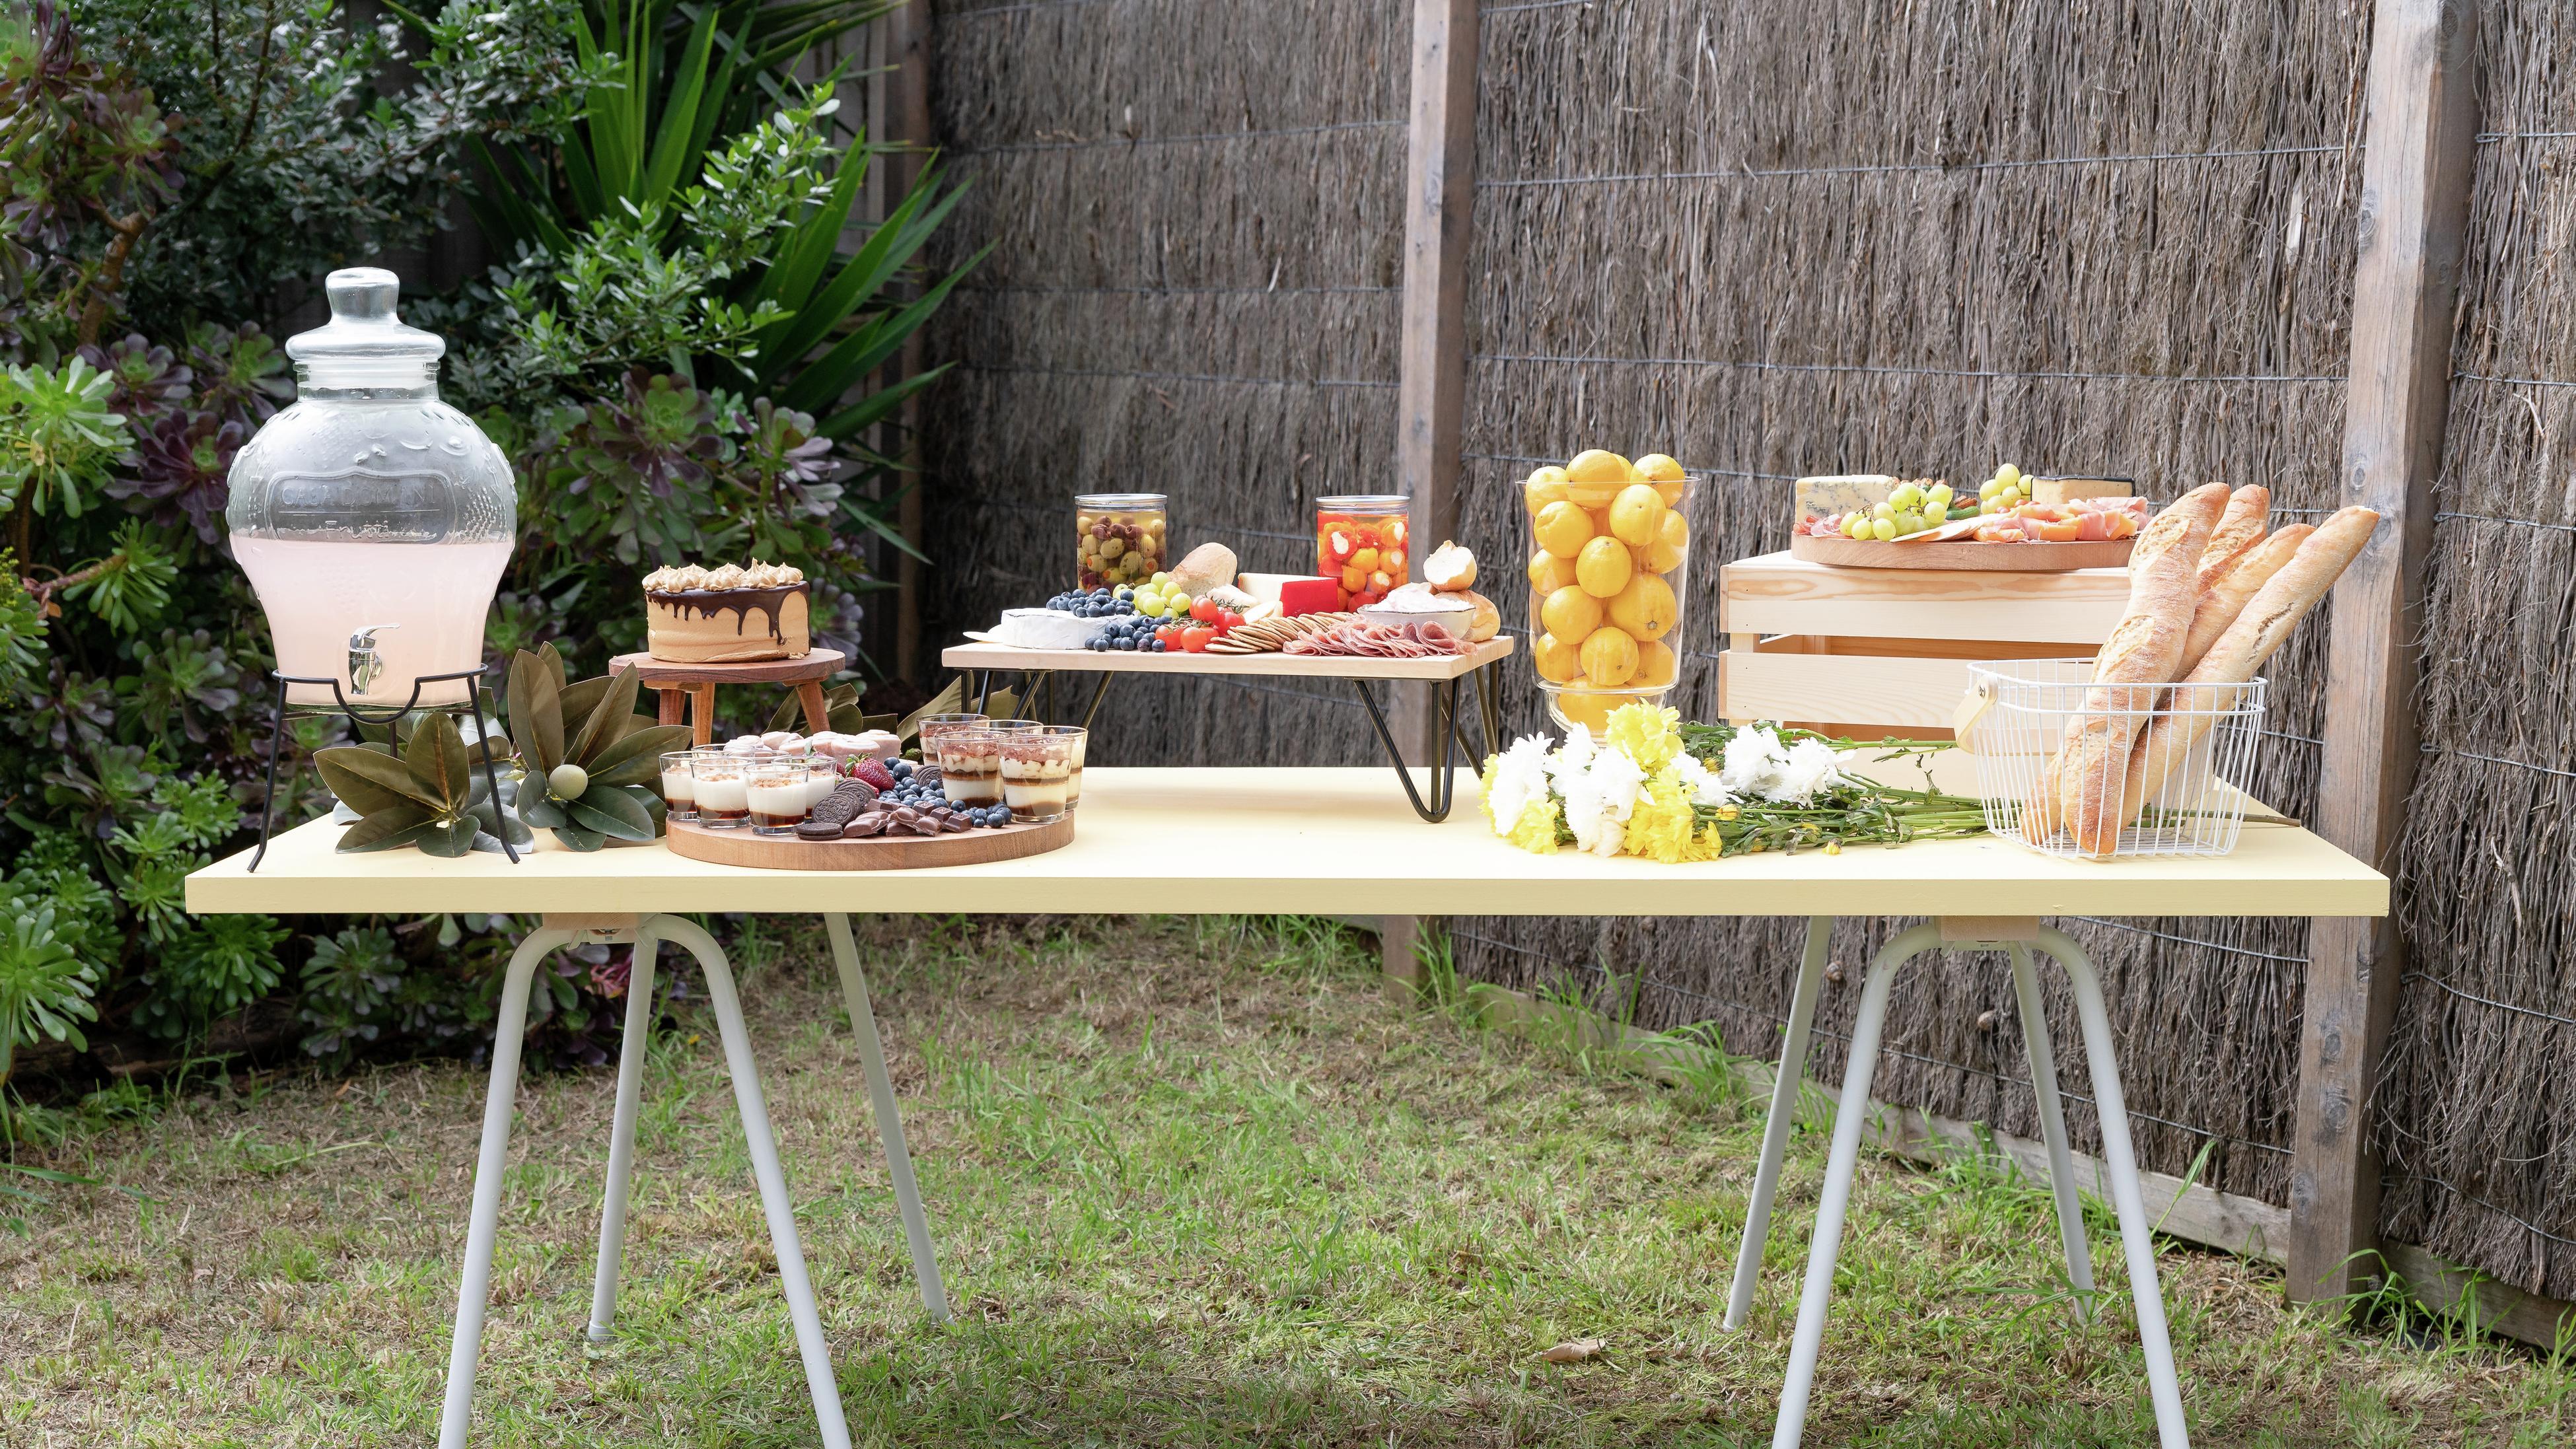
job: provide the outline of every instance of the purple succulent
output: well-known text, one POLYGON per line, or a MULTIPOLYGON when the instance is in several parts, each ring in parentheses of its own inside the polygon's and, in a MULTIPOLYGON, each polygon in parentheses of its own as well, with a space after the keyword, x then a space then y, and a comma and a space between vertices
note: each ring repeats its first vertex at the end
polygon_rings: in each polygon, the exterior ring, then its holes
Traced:
POLYGON ((95 344, 82 347, 79 353, 94 366, 116 378, 110 405, 130 419, 151 418, 167 406, 187 402, 192 390, 193 369, 177 362, 170 348, 152 344, 139 334, 132 333, 105 348, 95 344))
POLYGON ((228 503, 230 464, 249 434, 245 424, 209 411, 166 415, 139 444, 139 477, 110 484, 108 491, 117 497, 154 501, 162 506, 154 512, 166 523, 184 515, 204 542, 214 543, 219 536, 215 521, 228 503))

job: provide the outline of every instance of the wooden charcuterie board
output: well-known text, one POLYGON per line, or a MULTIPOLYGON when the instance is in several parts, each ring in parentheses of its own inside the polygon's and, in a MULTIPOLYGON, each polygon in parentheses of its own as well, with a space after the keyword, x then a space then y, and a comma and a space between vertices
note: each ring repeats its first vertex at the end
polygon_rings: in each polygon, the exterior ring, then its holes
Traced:
POLYGON ((793 835, 759 836, 747 828, 712 830, 688 821, 669 821, 667 843, 672 854, 713 864, 777 870, 842 871, 900 870, 989 863, 1035 855, 1063 847, 1072 841, 1078 812, 1070 811, 1053 821, 922 836, 907 834, 808 842, 793 835))
POLYGON ((1789 552, 1800 561, 1836 567, 1962 571, 2055 573, 2085 568, 2127 566, 2135 539, 2067 543, 1881 542, 1793 534, 1789 552))

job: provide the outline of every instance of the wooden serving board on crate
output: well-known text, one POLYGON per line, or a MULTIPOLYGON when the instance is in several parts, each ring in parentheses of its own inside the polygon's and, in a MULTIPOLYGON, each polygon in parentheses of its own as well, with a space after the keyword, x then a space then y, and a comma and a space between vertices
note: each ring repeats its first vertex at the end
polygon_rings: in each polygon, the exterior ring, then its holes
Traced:
POLYGON ((710 830, 692 821, 671 821, 668 825, 667 847, 674 854, 706 863, 778 870, 841 871, 900 870, 990 863, 1040 854, 1063 847, 1073 840, 1077 812, 1068 812, 1053 821, 976 829, 933 836, 902 835, 810 841, 791 835, 757 836, 749 828, 710 830))
POLYGON ((1804 562, 1835 567, 1902 570, 2055 573, 2085 568, 2126 567, 2135 540, 2052 543, 1886 542, 1793 535, 1789 555, 1804 562))
MULTIPOLYGON (((2124 567, 2093 567, 2053 573, 1983 570, 1846 569, 1801 561, 1786 552, 1729 563, 1720 570, 1720 626, 1729 643, 1719 662, 1719 713, 1730 721, 1776 720, 1860 738, 1947 738, 1971 660, 2084 656, 2093 654, 2125 610, 2129 583, 2124 567)), ((1998 550, 2069 545, 1989 545, 1998 550)))

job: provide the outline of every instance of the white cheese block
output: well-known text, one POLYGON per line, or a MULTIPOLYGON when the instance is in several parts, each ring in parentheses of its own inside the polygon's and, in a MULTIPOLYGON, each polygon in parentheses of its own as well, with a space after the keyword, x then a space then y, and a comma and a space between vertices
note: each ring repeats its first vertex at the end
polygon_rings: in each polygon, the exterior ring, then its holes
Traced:
POLYGON ((1088 618, 1066 611, 1025 608, 1005 610, 999 624, 985 636, 993 642, 1021 648, 1078 650, 1086 648, 1092 639, 1104 633, 1112 621, 1108 618, 1088 618))

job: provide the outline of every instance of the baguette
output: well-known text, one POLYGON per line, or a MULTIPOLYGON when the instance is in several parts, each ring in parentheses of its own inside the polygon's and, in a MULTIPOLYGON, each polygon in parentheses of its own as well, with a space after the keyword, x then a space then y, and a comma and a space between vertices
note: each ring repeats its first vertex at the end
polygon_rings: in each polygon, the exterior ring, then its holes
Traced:
POLYGON ((2198 582, 2205 591, 2232 570, 2265 535, 2270 498, 2269 489, 2255 484, 2235 489, 2198 562, 2198 582))
POLYGON ((2229 496, 2226 486, 2213 483, 2192 491, 2155 518, 2140 535, 2131 560, 2131 595, 2125 612, 2097 656, 2094 685, 2067 726, 2065 741, 2050 768, 2055 780, 2054 820, 2072 833, 2078 848, 2089 854, 2107 853, 2118 834, 2124 775, 2140 723, 2164 685, 2174 678, 2198 600, 2197 565, 2229 496))
POLYGON ((2127 774, 2122 819, 2131 819, 2185 763, 2220 711, 2235 707, 2241 691, 2312 607, 2326 594, 2369 539, 2381 516, 2368 508, 2352 507, 2339 510, 2299 543, 2289 560, 2272 574, 2174 691, 2177 707, 2191 711, 2158 717, 2137 741, 2127 774))
POLYGON ((2204 582, 2179 669, 2184 675, 2193 670, 2261 588, 2289 562, 2303 541, 2316 531, 2312 525, 2293 524, 2276 531, 2236 557, 2214 582, 2204 582))

